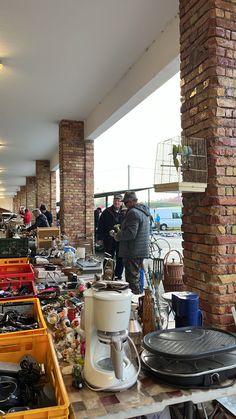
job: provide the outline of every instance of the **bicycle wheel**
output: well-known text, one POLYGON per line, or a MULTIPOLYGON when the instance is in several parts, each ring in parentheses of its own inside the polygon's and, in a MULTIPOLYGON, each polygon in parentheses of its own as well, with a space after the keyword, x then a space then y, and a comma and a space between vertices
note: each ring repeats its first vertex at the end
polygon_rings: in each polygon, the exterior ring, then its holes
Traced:
POLYGON ((161 249, 157 243, 155 242, 150 242, 149 246, 149 250, 150 258, 154 259, 155 258, 160 257, 161 253, 161 249))
POLYGON ((162 254, 165 250, 165 255, 171 248, 169 243, 166 239, 159 237, 157 238, 151 235, 149 247, 150 251, 150 258, 159 258, 164 255, 162 254))

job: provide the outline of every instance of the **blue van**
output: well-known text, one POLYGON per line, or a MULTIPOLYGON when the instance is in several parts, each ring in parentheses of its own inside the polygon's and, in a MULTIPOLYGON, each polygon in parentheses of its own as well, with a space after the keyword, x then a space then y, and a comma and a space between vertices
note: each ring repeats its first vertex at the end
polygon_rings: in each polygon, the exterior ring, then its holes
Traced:
POLYGON ((157 209, 150 209, 151 215, 153 216, 154 222, 154 227, 157 220, 160 224, 160 230, 164 231, 165 230, 173 228, 179 228, 180 230, 182 223, 182 208, 177 206, 175 207, 164 207, 157 209))

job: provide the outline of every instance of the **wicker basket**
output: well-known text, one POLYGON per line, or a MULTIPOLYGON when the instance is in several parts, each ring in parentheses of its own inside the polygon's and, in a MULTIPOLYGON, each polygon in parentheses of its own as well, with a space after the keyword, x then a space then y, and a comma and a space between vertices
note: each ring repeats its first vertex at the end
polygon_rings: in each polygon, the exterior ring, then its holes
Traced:
POLYGON ((164 286, 165 292, 183 291, 185 287, 183 281, 183 259, 181 253, 177 250, 171 250, 165 255, 164 260, 164 286), (175 252, 178 254, 179 258, 179 262, 175 262, 174 258, 173 257, 172 262, 168 262, 168 258, 170 254, 170 253, 175 252))

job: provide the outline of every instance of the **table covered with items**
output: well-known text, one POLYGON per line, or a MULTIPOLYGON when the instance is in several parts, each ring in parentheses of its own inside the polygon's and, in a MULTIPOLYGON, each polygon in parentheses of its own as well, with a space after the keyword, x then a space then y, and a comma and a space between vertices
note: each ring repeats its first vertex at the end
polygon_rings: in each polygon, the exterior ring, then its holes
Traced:
MULTIPOLYGON (((236 336, 232 333, 202 327, 197 298, 192 293, 182 292, 173 293, 171 308, 175 313, 177 324, 181 327, 169 329, 168 321, 164 325, 156 291, 147 276, 147 286, 143 295, 135 299, 126 281, 113 281, 113 261, 108 257, 102 262, 91 256, 76 259, 76 250, 65 244, 64 253, 40 252, 29 262, 25 239, 12 239, 0 246, 9 257, 0 257, 0 417, 20 419, 67 418, 129 418, 152 414, 152 418, 171 419, 169 406, 183 403, 184 413, 182 417, 192 418, 194 411, 193 404, 234 395, 236 391, 236 336), (193 325, 186 324, 191 317, 193 325)), ((169 318, 170 304, 165 314, 169 318)))

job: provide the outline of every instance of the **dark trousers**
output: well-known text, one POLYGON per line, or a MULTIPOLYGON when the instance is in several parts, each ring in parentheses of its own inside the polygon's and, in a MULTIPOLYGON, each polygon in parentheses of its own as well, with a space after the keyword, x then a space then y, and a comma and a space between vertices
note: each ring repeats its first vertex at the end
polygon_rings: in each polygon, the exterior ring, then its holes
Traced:
POLYGON ((143 258, 123 258, 123 261, 125 269, 125 278, 128 283, 133 294, 141 294, 140 281, 140 270, 143 266, 143 258))
POLYGON ((122 277, 123 270, 124 266, 123 267, 123 262, 122 258, 118 256, 119 250, 119 243, 117 242, 113 239, 112 242, 110 240, 108 244, 104 239, 104 251, 109 254, 110 254, 113 259, 115 258, 115 276, 117 279, 121 279, 122 277))

